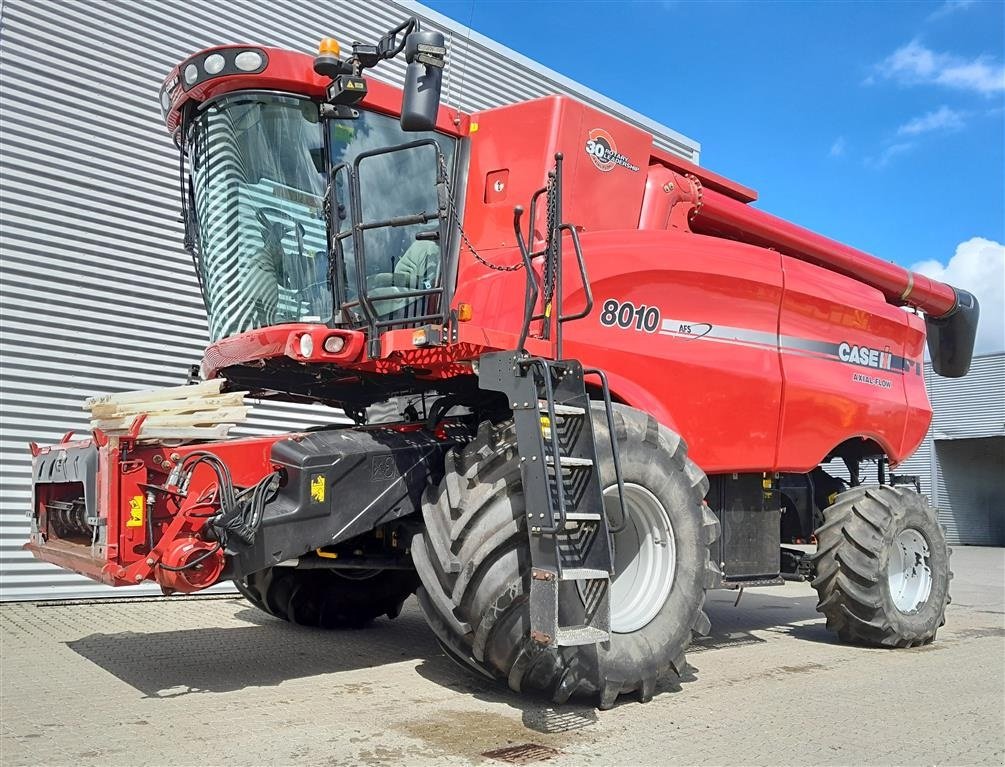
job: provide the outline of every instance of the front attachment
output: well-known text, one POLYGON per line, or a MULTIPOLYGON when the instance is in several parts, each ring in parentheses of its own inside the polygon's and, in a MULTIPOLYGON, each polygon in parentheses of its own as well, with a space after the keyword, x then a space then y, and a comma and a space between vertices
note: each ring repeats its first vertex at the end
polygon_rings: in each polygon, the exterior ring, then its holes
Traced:
MULTIPOLYGON (((32 531, 25 549, 39 558, 115 587, 155 580, 167 592, 196 592, 226 578, 240 578, 276 565, 303 566, 320 563, 331 569, 360 564, 313 552, 333 547, 382 527, 388 529, 398 520, 419 510, 423 489, 442 474, 443 452, 455 444, 442 428, 437 434, 402 423, 368 428, 338 428, 322 431, 171 446, 129 435, 109 437, 97 430, 92 438, 34 449, 32 531)), ((382 545, 376 555, 379 566, 399 565, 406 548, 382 545)), ((387 538, 407 540, 405 533, 387 538)))

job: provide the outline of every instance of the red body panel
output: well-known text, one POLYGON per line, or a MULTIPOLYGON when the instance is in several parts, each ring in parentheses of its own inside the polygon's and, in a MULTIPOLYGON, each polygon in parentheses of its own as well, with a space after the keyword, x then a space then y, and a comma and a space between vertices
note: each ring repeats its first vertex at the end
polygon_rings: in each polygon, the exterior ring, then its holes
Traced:
MULTIPOLYGON (((742 243, 673 231, 614 231, 583 235, 581 239, 596 302, 591 316, 566 326, 566 354, 608 371, 613 392, 620 399, 653 415, 686 437, 693 457, 706 472, 811 470, 839 443, 859 436, 873 439, 886 449, 894 465, 909 455, 923 436, 931 416, 921 374, 923 332, 916 317, 887 304, 875 289, 821 268, 742 243), (628 328, 601 322, 608 300, 659 310, 658 330, 639 329, 636 311, 628 328), (877 368, 840 359, 841 343, 907 359, 907 369, 877 368)), ((488 271, 476 263, 460 274, 458 299, 486 310, 500 328, 516 333, 523 306, 505 297, 517 295, 522 276, 488 271)), ((583 289, 570 284, 567 305, 570 310, 582 306, 583 289)), ((565 273, 576 273, 569 246, 565 273)))
POLYGON ((783 255, 782 259, 785 287, 779 322, 779 337, 820 342, 820 354, 809 345, 781 342, 781 358, 784 382, 776 470, 806 470, 807 456, 823 456, 839 442, 858 435, 876 440, 895 464, 904 457, 901 444, 906 414, 905 377, 917 374, 913 365, 910 373, 847 364, 822 351, 826 346, 843 343, 860 348, 878 349, 903 358, 907 313, 885 303, 877 292, 847 277, 783 255))
MULTIPOLYGON (((515 247, 512 212, 515 205, 527 206, 533 192, 544 186, 556 152, 565 153, 565 176, 564 217, 588 231, 637 228, 652 139, 650 135, 571 99, 555 96, 479 113, 471 118, 478 128, 471 136, 471 156, 464 221, 465 231, 479 252, 515 247), (589 141, 606 141, 636 169, 610 163, 604 170, 585 152, 589 141), (501 191, 494 184, 504 178, 501 191)), ((546 211, 539 204, 534 229, 535 247, 546 230, 546 211)))

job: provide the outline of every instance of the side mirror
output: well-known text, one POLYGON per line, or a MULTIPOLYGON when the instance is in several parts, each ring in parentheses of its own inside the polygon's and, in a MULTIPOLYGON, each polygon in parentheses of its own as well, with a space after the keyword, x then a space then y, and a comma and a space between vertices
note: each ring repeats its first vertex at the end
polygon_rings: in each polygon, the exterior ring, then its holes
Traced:
POLYGON ((445 39, 442 33, 430 30, 417 30, 410 33, 405 40, 404 51, 407 63, 400 122, 402 129, 406 131, 428 131, 434 129, 439 107, 445 51, 445 39))

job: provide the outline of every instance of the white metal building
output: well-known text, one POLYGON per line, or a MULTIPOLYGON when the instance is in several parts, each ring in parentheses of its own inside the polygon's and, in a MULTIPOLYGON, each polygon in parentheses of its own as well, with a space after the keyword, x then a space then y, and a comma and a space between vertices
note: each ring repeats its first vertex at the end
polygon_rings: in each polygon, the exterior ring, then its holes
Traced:
POLYGON ((897 469, 897 473, 919 475, 923 491, 936 507, 950 543, 993 546, 1005 546, 1005 352, 976 357, 967 376, 961 379, 945 379, 934 374, 929 363, 925 367, 925 378, 934 412, 932 426, 918 451, 897 469))
MULTIPOLYGON (((0 599, 76 598, 120 593, 36 561, 19 549, 27 537, 31 479, 27 441, 56 442, 67 429, 87 430, 81 401, 97 393, 183 384, 188 366, 199 361, 207 339, 205 315, 189 257, 181 248, 177 156, 160 118, 158 94, 162 79, 174 65, 198 49, 221 43, 259 43, 314 53, 320 37, 371 42, 412 14, 447 34, 449 51, 443 91, 447 103, 471 111, 555 93, 569 93, 653 132, 659 146, 697 163, 699 144, 415 3, 366 0, 348 2, 167 0, 139 3, 103 3, 90 0, 0 0, 0 215, 2 219, 0 374, 0 599)), ((245 433, 290 430, 333 419, 337 414, 295 406, 261 405, 245 433)), ((398 60, 382 64, 373 75, 400 85, 405 65, 398 60)))

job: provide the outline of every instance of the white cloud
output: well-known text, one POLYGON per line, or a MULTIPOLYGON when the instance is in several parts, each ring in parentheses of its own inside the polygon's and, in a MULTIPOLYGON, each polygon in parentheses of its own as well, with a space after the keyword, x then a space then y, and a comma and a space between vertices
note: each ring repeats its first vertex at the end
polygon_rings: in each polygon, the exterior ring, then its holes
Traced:
POLYGON ((927 17, 927 21, 934 21, 957 12, 958 11, 963 11, 971 7, 975 4, 975 0, 946 0, 934 11, 927 17))
POLYGON ((966 113, 942 105, 939 109, 914 118, 903 124, 897 130, 897 136, 914 136, 934 132, 947 132, 961 130, 965 125, 966 113))
POLYGON ((879 169, 886 168, 892 161, 896 157, 911 151, 917 146, 916 142, 910 141, 905 141, 888 145, 878 156, 865 157, 864 164, 868 167, 879 169))
POLYGON ((847 147, 847 142, 843 136, 839 136, 833 143, 830 148, 829 153, 831 157, 840 157, 845 154, 847 147))
POLYGON ((912 270, 946 283, 967 290, 975 295, 980 303, 980 316, 975 349, 976 354, 1005 351, 1005 244, 979 237, 974 237, 958 245, 955 252, 946 265, 933 259, 920 262, 912 266, 912 270))
POLYGON ((875 67, 875 75, 866 79, 866 84, 872 84, 877 76, 881 78, 907 85, 934 84, 956 89, 976 92, 988 96, 1005 91, 1005 67, 990 57, 982 55, 970 60, 953 54, 933 51, 916 39, 895 51, 875 67))

